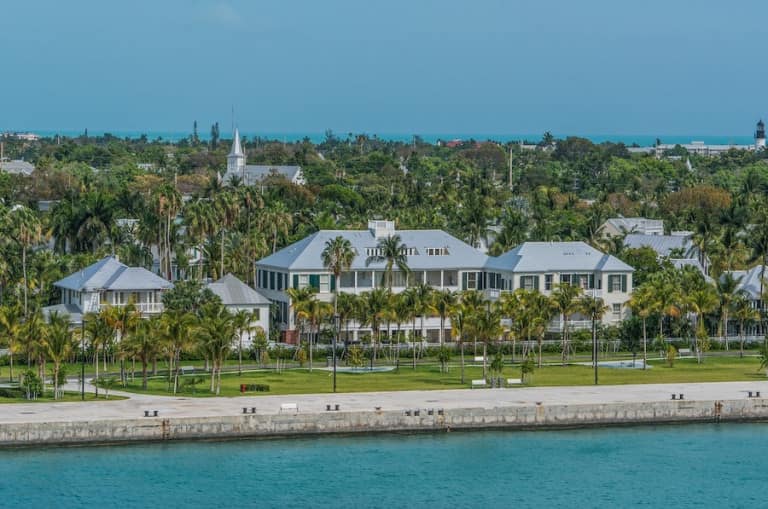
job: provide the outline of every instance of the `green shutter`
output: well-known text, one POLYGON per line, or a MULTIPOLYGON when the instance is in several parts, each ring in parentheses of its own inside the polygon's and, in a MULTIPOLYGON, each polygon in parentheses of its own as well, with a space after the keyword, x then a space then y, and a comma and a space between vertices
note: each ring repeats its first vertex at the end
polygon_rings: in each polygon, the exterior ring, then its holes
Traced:
POLYGON ((589 277, 588 289, 594 289, 595 287, 595 278, 594 274, 590 274, 589 277))
POLYGON ((313 274, 309 276, 309 286, 313 288, 319 290, 319 275, 315 274, 313 274))
POLYGON ((293 287, 294 289, 298 289, 299 287, 299 276, 298 274, 294 274, 293 277, 293 287))
POLYGON ((538 291, 539 289, 539 279, 540 279, 539 275, 535 275, 534 277, 533 275, 534 289, 534 290, 538 291))
POLYGON ((622 275, 621 278, 621 288, 622 292, 626 293, 627 289, 627 277, 626 275, 622 275))
POLYGON ((467 290, 468 288, 468 276, 466 272, 463 272, 462 275, 462 290, 467 290))
POLYGON ((335 292, 336 288, 336 276, 332 274, 331 276, 330 274, 330 288, 331 292, 335 292))

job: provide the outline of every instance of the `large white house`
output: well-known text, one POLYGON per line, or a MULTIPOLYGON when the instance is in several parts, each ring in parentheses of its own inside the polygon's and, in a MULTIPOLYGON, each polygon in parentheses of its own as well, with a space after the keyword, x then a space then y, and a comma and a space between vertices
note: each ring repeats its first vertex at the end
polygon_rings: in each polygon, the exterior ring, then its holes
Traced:
POLYGON ((625 235, 631 233, 643 235, 664 235, 664 224, 663 220, 650 219, 641 217, 617 217, 607 219, 599 229, 600 234, 604 237, 612 237, 625 235))
MULTIPOLYGON (((435 288, 456 291, 475 289, 483 291, 489 299, 498 299, 502 293, 521 288, 537 289, 546 294, 559 282, 578 284, 594 295, 602 297, 611 310, 604 318, 604 323, 614 323, 625 316, 625 305, 632 290, 632 268, 612 256, 604 254, 582 242, 526 243, 499 257, 490 257, 462 241, 441 230, 396 230, 392 221, 370 221, 368 230, 321 230, 257 262, 257 289, 276 304, 278 320, 288 342, 296 340, 296 325, 287 289, 309 287, 317 289, 319 299, 330 302, 334 291, 358 294, 383 285, 384 262, 366 263, 370 257, 378 254, 378 241, 389 236, 399 235, 405 248, 410 275, 394 270, 392 292, 400 292, 413 285, 423 283, 435 288), (322 265, 321 254, 327 242, 338 236, 349 240, 356 255, 349 271, 341 275, 339 281, 322 265)), ((430 317, 425 320, 421 334, 431 341, 438 340, 440 324, 439 317, 430 317)), ((353 322, 351 329, 355 338, 361 333, 369 333, 370 329, 353 322)), ((413 324, 403 324, 403 330, 410 330, 413 324)), ((415 325, 421 330, 421 319, 415 325)))
POLYGON ((162 294, 174 286, 170 282, 143 268, 126 266, 111 255, 53 284, 61 290, 61 304, 44 308, 43 312, 47 315, 54 312, 70 315, 70 320, 74 323, 81 323, 83 313, 98 312, 103 306, 124 306, 131 301, 144 316, 163 312, 162 294))

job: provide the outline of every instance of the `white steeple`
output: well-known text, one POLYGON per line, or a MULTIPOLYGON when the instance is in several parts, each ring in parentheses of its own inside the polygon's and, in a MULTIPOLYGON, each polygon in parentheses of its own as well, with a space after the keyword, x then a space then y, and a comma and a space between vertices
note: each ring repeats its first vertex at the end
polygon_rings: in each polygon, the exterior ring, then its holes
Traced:
POLYGON ((227 157, 227 173, 235 173, 241 176, 245 168, 246 160, 244 152, 242 150, 238 127, 234 129, 232 149, 227 157))

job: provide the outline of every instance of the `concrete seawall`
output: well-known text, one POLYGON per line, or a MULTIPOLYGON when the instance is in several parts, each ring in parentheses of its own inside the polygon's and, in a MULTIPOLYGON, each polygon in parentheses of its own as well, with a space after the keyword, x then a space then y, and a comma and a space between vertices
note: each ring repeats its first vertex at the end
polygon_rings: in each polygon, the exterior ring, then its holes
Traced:
POLYGON ((13 446, 115 443, 200 439, 228 439, 254 437, 275 437, 328 434, 465 430, 474 429, 531 429, 686 422, 712 422, 768 420, 768 399, 752 398, 732 400, 660 401, 650 402, 617 402, 601 404, 539 404, 520 406, 501 406, 493 408, 421 408, 418 415, 401 410, 371 411, 307 412, 275 414, 253 414, 206 417, 151 417, 145 418, 5 423, 0 425, 0 446, 13 446))

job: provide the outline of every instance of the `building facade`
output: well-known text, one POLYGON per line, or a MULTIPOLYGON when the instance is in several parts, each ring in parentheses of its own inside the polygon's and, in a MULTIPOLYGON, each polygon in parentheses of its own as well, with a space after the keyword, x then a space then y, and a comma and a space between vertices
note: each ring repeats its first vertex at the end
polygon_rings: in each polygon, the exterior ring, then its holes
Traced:
POLYGON ((242 344, 244 348, 249 348, 253 341, 254 336, 260 329, 268 339, 270 331, 270 310, 271 302, 264 296, 230 273, 220 279, 207 285, 210 290, 221 299, 223 305, 232 313, 243 311, 250 313, 252 318, 250 331, 242 331, 242 344))

